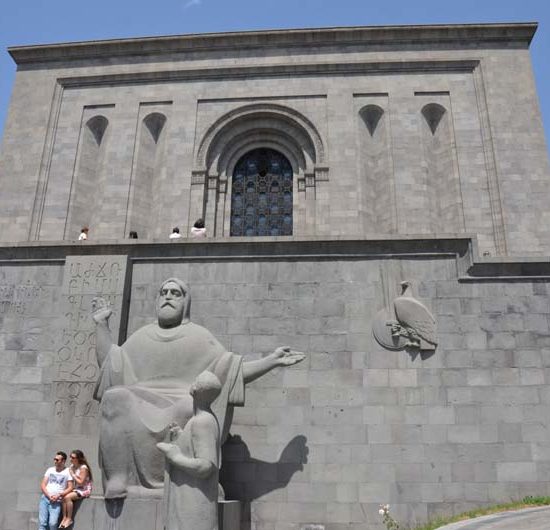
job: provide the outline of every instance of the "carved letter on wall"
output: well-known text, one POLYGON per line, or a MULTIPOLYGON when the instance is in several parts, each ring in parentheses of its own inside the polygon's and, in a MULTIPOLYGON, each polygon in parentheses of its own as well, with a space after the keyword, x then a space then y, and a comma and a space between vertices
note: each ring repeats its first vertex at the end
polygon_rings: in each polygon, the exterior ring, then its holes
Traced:
POLYGON ((113 328, 119 331, 127 256, 69 256, 66 261, 61 300, 60 331, 57 341, 57 350, 54 360, 53 385, 54 397, 54 429, 57 434, 87 434, 98 414, 98 404, 93 398, 93 392, 100 373, 96 358, 96 337, 93 323, 90 318, 90 301, 98 295, 107 299, 116 313, 116 317, 113 328))

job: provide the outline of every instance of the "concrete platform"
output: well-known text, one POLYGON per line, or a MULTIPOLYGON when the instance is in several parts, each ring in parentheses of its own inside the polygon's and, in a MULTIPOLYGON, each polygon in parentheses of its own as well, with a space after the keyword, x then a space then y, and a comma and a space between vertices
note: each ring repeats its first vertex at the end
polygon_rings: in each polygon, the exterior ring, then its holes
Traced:
POLYGON ((550 506, 538 507, 498 513, 455 523, 441 527, 437 530, 550 530, 550 506))
MULTIPOLYGON (((70 530, 163 530, 164 526, 163 515, 163 503, 162 498, 149 497, 135 498, 106 502, 101 496, 93 496, 77 504, 74 516, 74 523, 70 530)), ((241 505, 240 501, 218 501, 219 530, 240 530, 241 505)), ((37 529, 38 522, 36 518, 31 518, 29 530, 37 529)))

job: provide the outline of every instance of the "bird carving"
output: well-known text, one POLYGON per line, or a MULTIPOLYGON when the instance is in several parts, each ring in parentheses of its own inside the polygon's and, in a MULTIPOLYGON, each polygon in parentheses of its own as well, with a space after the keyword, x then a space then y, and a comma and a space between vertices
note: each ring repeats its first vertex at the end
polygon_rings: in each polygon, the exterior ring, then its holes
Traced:
POLYGON ((411 283, 407 281, 400 282, 402 289, 402 293, 394 301, 394 310, 397 321, 390 321, 386 323, 391 329, 392 337, 405 337, 407 340, 406 347, 423 350, 434 350, 437 345, 436 328, 435 320, 433 316, 426 306, 412 296, 411 283))

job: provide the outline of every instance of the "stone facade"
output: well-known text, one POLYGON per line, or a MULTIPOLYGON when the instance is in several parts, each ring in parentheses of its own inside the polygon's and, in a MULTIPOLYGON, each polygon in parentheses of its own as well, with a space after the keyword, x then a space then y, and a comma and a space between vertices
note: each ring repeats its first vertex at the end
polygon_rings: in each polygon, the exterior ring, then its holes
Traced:
MULTIPOLYGON (((226 347, 251 359, 283 343, 308 352, 307 362, 263 377, 248 388, 245 407, 236 411, 230 438, 224 449, 222 479, 228 498, 244 501, 243 527, 259 530, 293 530, 315 523, 331 530, 379 528, 378 504, 389 502, 400 520, 412 522, 528 494, 550 494, 549 419, 550 345, 548 284, 550 273, 546 260, 518 263, 476 258, 469 238, 373 241, 352 239, 303 241, 243 240, 220 242, 104 245, 36 244, 2 250, 2 303, 1 462, 7 485, 17 485, 0 493, 2 530, 25 527, 36 512, 38 479, 54 449, 81 447, 88 454, 97 455, 97 409, 86 390, 94 359, 86 359, 89 321, 79 324, 79 304, 89 284, 99 292, 130 301, 117 309, 122 337, 154 319, 154 296, 160 281, 171 274, 188 279, 192 287, 192 320, 209 328, 226 347), (412 279, 416 297, 428 306, 437 320, 439 345, 434 355, 424 359, 380 347, 371 333, 373 320, 402 278, 412 279), (72 278, 79 273, 84 279, 68 293, 72 278), (119 255, 129 256, 126 269, 111 264, 121 264, 119 255)), ((98 474, 96 456, 91 463, 98 474)))
POLYGON ((550 251, 546 206, 550 198, 547 183, 550 174, 528 51, 535 24, 360 28, 258 32, 157 38, 10 48, 18 68, 0 162, 1 194, 0 241, 75 240, 82 225, 90 225, 93 239, 122 238, 132 229, 146 239, 163 238, 178 224, 186 234, 196 218, 204 217, 211 236, 229 236, 232 173, 238 158, 255 147, 272 147, 287 156, 294 173, 293 215, 295 236, 476 233, 482 251, 495 255, 542 255, 550 251))
MULTIPOLYGON (((19 66, 0 159, 0 278, 0 512, 0 530, 35 528, 40 478, 55 450, 80 448, 88 455, 97 478, 98 405, 91 397, 97 374, 90 308, 93 296, 108 297, 115 310, 113 325, 120 341, 154 318, 154 301, 160 281, 175 275, 189 282, 192 290, 191 320, 208 328, 227 349, 254 360, 282 343, 308 353, 307 361, 286 370, 274 371, 247 387, 245 408, 236 409, 230 440, 224 445, 221 478, 228 498, 242 501, 242 530, 382 530, 378 504, 391 503, 393 515, 406 524, 527 495, 550 495, 550 280, 548 219, 549 169, 528 52, 535 24, 365 28, 260 32, 21 47, 9 50, 19 66), (260 147, 275 149, 286 156, 294 172, 292 237, 229 238, 233 169, 244 153, 260 147), (371 332, 381 309, 389 310, 402 280, 411 281, 414 295, 436 317, 437 350, 423 356, 384 349, 371 332), (210 239, 167 241, 172 226, 179 225, 185 237, 196 217, 205 216, 210 239), (90 224, 90 239, 82 244, 74 241, 82 224, 90 224), (138 240, 125 239, 130 229, 141 234, 138 240)), ((81 530, 103 508, 100 499, 84 503, 75 528, 81 530)), ((156 512, 132 500, 145 515, 160 526, 156 512)), ((93 493, 102 495, 99 479, 93 493)))

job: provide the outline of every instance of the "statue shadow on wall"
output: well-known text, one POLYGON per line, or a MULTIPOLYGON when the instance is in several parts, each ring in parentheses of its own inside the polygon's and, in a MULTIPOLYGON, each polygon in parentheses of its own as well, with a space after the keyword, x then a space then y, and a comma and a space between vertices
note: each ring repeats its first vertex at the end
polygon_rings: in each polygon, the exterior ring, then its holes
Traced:
MULTIPOLYGON (((273 462, 263 461, 252 456, 247 445, 239 435, 230 435, 222 448, 222 465, 219 479, 227 500, 236 500, 241 501, 241 530, 250 530, 251 513, 250 509, 252 501, 276 490, 286 487, 295 474, 303 471, 308 456, 307 437, 299 435, 290 440, 281 452, 278 460, 273 462)), ((107 517, 111 524, 123 514, 125 499, 113 499, 105 501, 105 509, 107 517)), ((108 524, 105 528, 111 528, 108 524)))
POLYGON ((295 436, 285 447, 280 454, 278 461, 272 462, 263 461, 253 457, 245 441, 238 435, 230 435, 222 448, 222 466, 220 470, 220 483, 225 492, 226 500, 241 500, 243 513, 242 519, 243 530, 250 528, 247 524, 250 520, 250 508, 251 502, 275 490, 285 488, 295 474, 303 471, 308 455, 307 438, 302 435, 295 436))
POLYGON ((407 349, 406 351, 410 357, 411 361, 415 361, 419 356, 422 361, 423 361, 428 359, 434 355, 435 354, 435 350, 426 350, 428 351, 421 350, 407 349))

